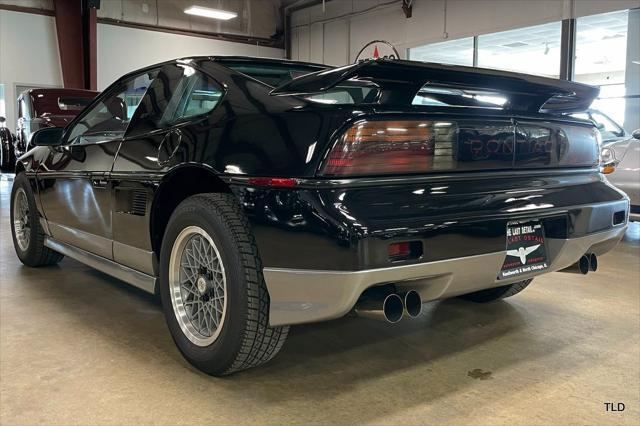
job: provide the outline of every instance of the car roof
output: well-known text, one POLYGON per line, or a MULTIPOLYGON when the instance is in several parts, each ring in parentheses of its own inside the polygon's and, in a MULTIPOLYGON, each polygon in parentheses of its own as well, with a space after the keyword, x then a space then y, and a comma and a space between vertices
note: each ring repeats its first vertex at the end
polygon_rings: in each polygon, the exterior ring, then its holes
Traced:
POLYGON ((317 71, 334 68, 334 67, 322 64, 308 62, 296 61, 284 59, 244 56, 225 55, 211 56, 194 56, 182 57, 153 64, 145 67, 130 71, 113 82, 118 81, 148 70, 156 69, 165 65, 181 62, 186 63, 190 61, 209 61, 221 64, 230 63, 246 62, 247 65, 258 65, 262 64, 267 65, 287 65, 291 66, 315 68, 317 71))

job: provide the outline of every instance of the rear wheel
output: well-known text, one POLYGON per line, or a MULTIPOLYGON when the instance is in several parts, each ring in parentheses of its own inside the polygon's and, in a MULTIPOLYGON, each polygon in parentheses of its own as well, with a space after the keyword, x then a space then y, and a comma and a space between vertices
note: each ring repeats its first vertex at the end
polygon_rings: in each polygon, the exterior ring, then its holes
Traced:
POLYGON ((528 279, 523 281, 498 287, 483 290, 463 295, 459 298, 479 303, 485 303, 503 299, 517 294, 526 288, 532 281, 532 279, 528 279))
POLYGON ((39 215, 36 208, 33 193, 29 184, 28 180, 24 174, 19 174, 15 179, 13 184, 11 197, 10 216, 13 240, 15 251, 21 262, 28 266, 36 267, 50 265, 58 263, 64 256, 44 246, 45 234, 39 222, 39 215))
POLYGON ((201 194, 189 198, 181 203, 172 214, 164 236, 161 251, 160 289, 165 317, 174 341, 186 359, 197 368, 211 375, 225 375, 262 364, 273 358, 284 344, 289 327, 269 327, 268 322, 269 298, 262 274, 262 267, 256 246, 247 221, 236 199, 230 194, 201 194))

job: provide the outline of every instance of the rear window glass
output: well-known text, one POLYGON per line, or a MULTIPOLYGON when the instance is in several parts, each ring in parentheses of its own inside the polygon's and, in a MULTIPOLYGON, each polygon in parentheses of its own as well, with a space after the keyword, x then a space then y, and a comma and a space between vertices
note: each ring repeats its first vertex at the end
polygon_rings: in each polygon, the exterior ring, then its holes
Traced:
POLYGON ((341 85, 324 92, 307 96, 306 99, 319 103, 342 105, 345 104, 363 104, 375 102, 379 91, 375 88, 353 83, 349 85, 341 85))
POLYGON ((505 95, 499 92, 479 90, 466 90, 458 88, 441 86, 436 86, 427 84, 420 89, 412 101, 412 105, 433 106, 460 106, 467 107, 496 108, 501 109, 508 99, 505 95))
POLYGON ((298 77, 324 69, 316 66, 294 66, 287 64, 254 64, 229 62, 223 61, 224 65, 236 71, 256 79, 272 87, 276 87, 298 77))
MULTIPOLYGON (((330 68, 316 65, 308 65, 284 63, 281 64, 249 63, 241 61, 226 60, 222 59, 218 61, 225 66, 262 82, 272 87, 277 87, 294 79, 310 73, 321 71, 330 68)), ((346 104, 352 104, 375 103, 379 91, 374 87, 365 83, 349 81, 336 87, 321 93, 313 94, 304 97, 307 99, 318 103, 339 105, 346 104)))

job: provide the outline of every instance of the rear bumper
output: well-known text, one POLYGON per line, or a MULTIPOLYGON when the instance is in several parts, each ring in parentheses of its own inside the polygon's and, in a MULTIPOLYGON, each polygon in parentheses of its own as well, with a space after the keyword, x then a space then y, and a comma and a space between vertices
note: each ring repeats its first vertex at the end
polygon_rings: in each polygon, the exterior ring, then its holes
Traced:
MULTIPOLYGON (((270 322, 272 326, 297 324, 338 318, 348 313, 354 306, 361 294, 368 288, 379 285, 393 283, 397 289, 413 289, 421 294, 424 302, 452 297, 488 288, 495 287, 537 276, 540 272, 521 275, 516 278, 498 280, 497 275, 506 256, 506 250, 490 253, 417 264, 357 271, 312 270, 279 268, 264 268, 263 272, 270 297, 270 322)), ((541 273, 556 271, 572 265, 585 253, 593 252, 599 255, 611 250, 623 238, 627 225, 620 225, 609 230, 575 238, 566 239, 546 238, 550 267, 541 273)))
POLYGON ((375 179, 332 182, 307 182, 294 188, 278 189, 233 185, 232 189, 244 207, 257 243, 271 300, 270 322, 274 325, 303 323, 340 317, 349 311, 367 287, 390 283, 415 286, 425 300, 446 298, 524 279, 534 275, 520 275, 512 280, 497 280, 498 272, 506 256, 506 229, 509 222, 537 220, 543 224, 549 268, 545 272, 561 269, 572 264, 588 250, 600 254, 612 249, 623 235, 629 212, 629 199, 605 180, 597 171, 552 170, 499 173, 472 173, 447 176, 438 175, 392 180, 375 179), (421 248, 401 260, 389 255, 389 244, 408 243, 421 248))

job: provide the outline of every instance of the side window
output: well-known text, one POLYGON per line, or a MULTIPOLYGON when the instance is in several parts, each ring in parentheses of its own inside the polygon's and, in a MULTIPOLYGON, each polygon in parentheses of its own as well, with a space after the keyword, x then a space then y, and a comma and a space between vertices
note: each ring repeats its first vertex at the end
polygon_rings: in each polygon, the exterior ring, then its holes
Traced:
POLYGON ((220 86, 211 78, 190 66, 183 64, 171 64, 163 67, 150 87, 142 101, 128 135, 139 135, 151 131, 170 127, 185 120, 211 112, 222 97, 223 92, 220 86))
POLYGON ((157 74, 156 70, 125 80, 110 88, 106 96, 89 110, 70 130, 66 143, 71 145, 95 143, 122 138, 136 110, 149 86, 157 74))
POLYGON ((222 95, 222 90, 215 82, 200 72, 196 73, 183 79, 183 91, 173 113, 166 117, 167 122, 174 123, 188 118, 205 114, 212 111, 219 101, 222 95))

